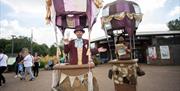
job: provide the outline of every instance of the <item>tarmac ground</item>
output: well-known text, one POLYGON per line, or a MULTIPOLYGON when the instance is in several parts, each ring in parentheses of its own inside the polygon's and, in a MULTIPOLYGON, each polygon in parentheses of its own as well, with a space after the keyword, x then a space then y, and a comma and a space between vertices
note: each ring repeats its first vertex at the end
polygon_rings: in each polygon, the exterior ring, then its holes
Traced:
MULTIPOLYGON (((137 91, 180 91, 180 66, 160 66, 141 64, 141 68, 146 72, 146 75, 141 77, 138 77, 137 91)), ((4 75, 6 79, 6 84, 0 87, 0 91, 51 91, 51 87, 52 71, 48 71, 42 70, 41 72, 40 70, 39 76, 33 81, 23 80, 23 81, 18 78, 14 78, 15 73, 14 72, 8 73, 4 73, 4 75)), ((104 65, 99 65, 93 69, 94 74, 96 78, 98 81, 99 87, 99 91, 115 91, 113 82, 108 77, 108 71, 111 67, 111 65, 109 64, 102 64, 104 65)))

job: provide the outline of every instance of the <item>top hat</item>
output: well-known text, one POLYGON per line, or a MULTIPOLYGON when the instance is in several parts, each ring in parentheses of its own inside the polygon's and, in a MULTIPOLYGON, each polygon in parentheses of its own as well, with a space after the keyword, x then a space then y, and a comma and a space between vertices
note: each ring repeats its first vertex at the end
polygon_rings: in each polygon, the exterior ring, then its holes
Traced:
POLYGON ((84 31, 82 26, 76 26, 75 29, 74 33, 76 33, 78 31, 82 31, 84 33, 86 31, 84 31))

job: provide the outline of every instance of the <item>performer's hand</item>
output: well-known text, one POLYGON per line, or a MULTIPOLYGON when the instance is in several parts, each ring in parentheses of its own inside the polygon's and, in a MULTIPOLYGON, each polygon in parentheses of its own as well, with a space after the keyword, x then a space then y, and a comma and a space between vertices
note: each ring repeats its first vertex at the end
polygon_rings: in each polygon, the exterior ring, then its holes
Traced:
POLYGON ((106 48, 100 47, 99 49, 98 47, 98 52, 106 52, 108 50, 106 48))
POLYGON ((67 45, 69 44, 69 40, 68 39, 64 39, 64 44, 67 45))

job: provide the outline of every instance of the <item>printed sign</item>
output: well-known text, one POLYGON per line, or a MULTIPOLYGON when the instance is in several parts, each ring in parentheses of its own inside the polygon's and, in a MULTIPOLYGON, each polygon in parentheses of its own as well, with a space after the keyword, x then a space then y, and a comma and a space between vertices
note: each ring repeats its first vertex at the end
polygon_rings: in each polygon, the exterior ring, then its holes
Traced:
POLYGON ((161 59, 170 59, 170 55, 169 48, 168 46, 160 46, 161 59))

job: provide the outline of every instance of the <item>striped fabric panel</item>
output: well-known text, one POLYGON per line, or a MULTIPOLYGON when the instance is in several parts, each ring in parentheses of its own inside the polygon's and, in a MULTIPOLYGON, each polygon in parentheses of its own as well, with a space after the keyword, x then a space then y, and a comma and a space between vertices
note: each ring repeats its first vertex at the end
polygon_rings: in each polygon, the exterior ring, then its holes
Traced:
POLYGON ((58 16, 64 13, 65 9, 64 11, 64 1, 62 0, 53 0, 53 3, 56 14, 56 16, 58 16))
POLYGON ((96 19, 98 15, 100 8, 97 8, 93 0, 53 0, 53 3, 56 15, 56 25, 61 28, 63 29, 68 28, 75 28, 75 26, 80 25, 84 27, 85 28, 87 28, 89 25, 90 29, 96 21, 96 19), (69 15, 72 15, 72 17, 69 17, 69 15))
POLYGON ((75 26, 82 25, 80 26, 87 27, 88 25, 87 20, 87 16, 86 15, 82 16, 77 16, 79 15, 71 17, 67 16, 60 16, 56 17, 56 24, 58 27, 69 28, 75 28, 75 26))

